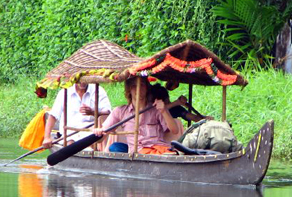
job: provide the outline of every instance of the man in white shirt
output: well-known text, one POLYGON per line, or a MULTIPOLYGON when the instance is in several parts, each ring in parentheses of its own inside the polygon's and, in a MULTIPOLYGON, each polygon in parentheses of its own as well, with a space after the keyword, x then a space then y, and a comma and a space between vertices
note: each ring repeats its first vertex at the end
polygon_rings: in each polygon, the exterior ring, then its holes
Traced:
MULTIPOLYGON (((72 127, 80 128, 84 128, 89 125, 93 123, 94 119, 95 95, 95 84, 90 84, 76 83, 75 85, 67 89, 67 126, 72 127)), ((64 115, 63 111, 64 105, 64 89, 58 93, 51 111, 49 112, 49 116, 46 125, 45 130, 45 134, 44 138, 43 143, 44 148, 48 148, 52 147, 51 132, 55 124, 58 120, 60 124, 59 129, 60 133, 63 133, 64 119, 64 115)), ((107 94, 103 88, 99 86, 99 102, 98 109, 99 113, 104 114, 109 114, 111 110, 111 105, 109 100, 107 94)), ((90 132, 80 132, 72 136, 67 139, 67 141, 70 140, 76 141, 91 134, 90 132)), ((70 132, 68 130, 68 135, 70 132)))

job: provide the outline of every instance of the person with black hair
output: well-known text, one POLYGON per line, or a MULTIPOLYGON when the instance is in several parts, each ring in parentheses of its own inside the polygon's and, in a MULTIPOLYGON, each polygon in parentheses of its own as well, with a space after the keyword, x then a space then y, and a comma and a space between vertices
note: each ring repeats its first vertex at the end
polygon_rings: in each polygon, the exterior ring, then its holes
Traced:
POLYGON ((176 100, 172 102, 170 100, 169 95, 167 89, 163 87, 158 83, 151 87, 151 91, 153 99, 153 100, 158 99, 159 99, 163 100, 165 104, 173 118, 177 118, 180 117, 187 121, 189 121, 189 120, 197 122, 203 119, 213 120, 214 118, 210 116, 199 116, 201 115, 194 114, 186 110, 183 106, 187 107, 187 100, 185 96, 181 96, 176 100))

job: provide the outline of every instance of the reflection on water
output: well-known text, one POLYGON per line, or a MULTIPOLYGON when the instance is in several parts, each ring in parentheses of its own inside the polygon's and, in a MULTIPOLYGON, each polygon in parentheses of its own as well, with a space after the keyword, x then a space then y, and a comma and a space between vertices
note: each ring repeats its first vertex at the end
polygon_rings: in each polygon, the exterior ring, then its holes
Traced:
POLYGON ((260 192, 256 190, 236 187, 232 186, 206 185, 174 182, 168 182, 156 180, 144 180, 126 179, 95 176, 88 176, 84 178, 65 176, 49 175, 48 182, 48 187, 50 192, 49 196, 71 196, 69 195, 78 196, 109 196, 107 197, 125 196, 129 197, 136 196, 158 197, 179 196, 192 196, 201 197, 205 196, 212 197, 219 196, 226 197, 235 195, 244 197, 261 196, 260 192))
POLYGON ((19 165, 19 166, 22 171, 23 172, 19 174, 18 179, 18 184, 19 196, 24 197, 42 197, 43 195, 43 182, 41 178, 40 179, 36 173, 26 173, 29 171, 39 170, 42 169, 42 166, 32 165, 19 165))
POLYGON ((244 187, 220 185, 195 184, 191 183, 171 182, 156 180, 143 180, 124 178, 116 178, 81 172, 58 171, 53 168, 44 167, 45 160, 25 160, 21 165, 13 164, 6 167, 1 166, 8 161, 0 160, 0 196, 7 197, 13 197, 17 196, 24 197, 59 197, 68 196, 84 197, 107 196, 111 197, 122 196, 133 197, 131 196, 162 197, 182 196, 207 197, 224 197, 234 196, 247 197, 258 197, 263 196, 267 197, 274 196, 288 197, 292 192, 291 166, 281 166, 276 163, 275 168, 271 167, 265 180, 262 187, 258 190, 244 187), (31 165, 37 163, 39 165, 31 165))

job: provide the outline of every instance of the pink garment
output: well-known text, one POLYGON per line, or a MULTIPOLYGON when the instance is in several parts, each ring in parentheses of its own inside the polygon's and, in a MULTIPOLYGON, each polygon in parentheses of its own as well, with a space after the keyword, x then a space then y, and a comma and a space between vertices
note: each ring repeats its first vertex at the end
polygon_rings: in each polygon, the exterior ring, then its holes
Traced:
MULTIPOLYGON (((168 146, 170 145, 163 140, 164 132, 169 132, 166 123, 162 115, 156 108, 152 108, 139 116, 139 124, 138 147, 138 151, 145 147, 150 147, 154 145, 159 145, 168 146)), ((103 128, 105 129, 117 123, 134 114, 135 112, 134 108, 132 104, 126 105, 115 108, 105 121, 103 124, 103 128)), ((123 131, 134 131, 135 127, 135 122, 134 118, 121 125, 123 131)), ((129 153, 134 152, 134 136, 135 135, 131 134, 126 135, 127 143, 129 147, 129 153)))
POLYGON ((177 140, 182 136, 184 132, 184 128, 182 123, 181 120, 180 120, 176 118, 173 119, 175 120, 178 127, 178 129, 179 129, 177 134, 172 134, 174 133, 169 132, 164 135, 164 140, 168 143, 170 144, 172 140, 177 140))

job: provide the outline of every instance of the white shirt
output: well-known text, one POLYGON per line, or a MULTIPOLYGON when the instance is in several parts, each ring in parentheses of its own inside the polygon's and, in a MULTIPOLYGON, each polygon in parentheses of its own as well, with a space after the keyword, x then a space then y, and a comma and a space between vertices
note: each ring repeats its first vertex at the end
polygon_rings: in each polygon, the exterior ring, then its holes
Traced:
MULTIPOLYGON (((80 107, 84 104, 90 107, 94 110, 95 104, 95 84, 89 84, 87 90, 81 99, 77 93, 75 87, 75 85, 67 89, 67 126, 79 128, 83 128, 89 125, 94 122, 94 116, 83 115, 79 111, 80 107)), ((64 88, 58 94, 56 98, 53 106, 49 114, 55 117, 60 123, 59 129, 62 134, 63 132, 64 120, 64 116, 63 112, 64 108, 64 88)), ((98 111, 111 111, 111 105, 106 93, 104 89, 99 85, 99 96, 98 111)))

